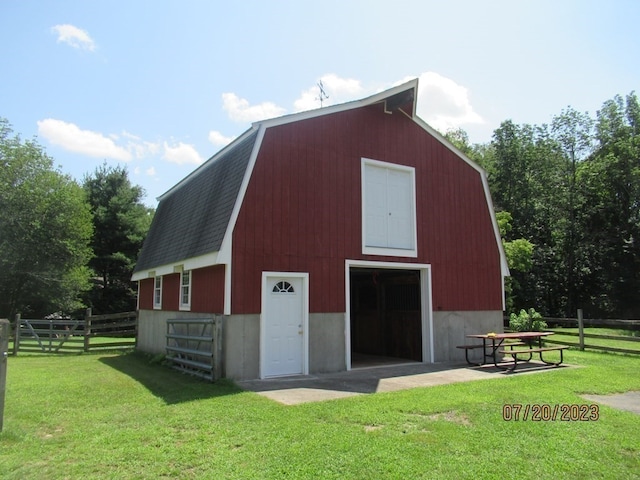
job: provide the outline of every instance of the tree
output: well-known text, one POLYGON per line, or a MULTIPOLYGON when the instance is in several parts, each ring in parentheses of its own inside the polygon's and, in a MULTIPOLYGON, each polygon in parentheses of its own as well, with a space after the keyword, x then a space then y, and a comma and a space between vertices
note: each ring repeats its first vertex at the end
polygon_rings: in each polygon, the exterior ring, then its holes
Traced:
POLYGON ((88 298, 89 303, 96 313, 109 313, 134 310, 136 305, 136 293, 130 280, 137 257, 151 222, 153 211, 142 203, 144 192, 142 187, 131 185, 126 168, 116 167, 109 167, 105 165, 96 169, 93 175, 86 176, 83 183, 92 210, 95 233, 92 242, 95 256, 89 264, 97 275, 95 284, 88 298))
POLYGON ((534 305, 546 314, 554 314, 563 308, 564 296, 559 294, 560 257, 556 255, 560 239, 559 226, 563 224, 565 213, 566 180, 564 174, 566 170, 566 160, 549 132, 548 126, 517 125, 507 120, 494 132, 491 149, 487 150, 485 161, 492 194, 497 209, 508 211, 512 216, 512 229, 504 240, 524 239, 535 245, 531 271, 526 273, 515 271, 513 275, 513 293, 516 309, 529 308, 534 305))
POLYGON ((444 134, 444 138, 447 140, 470 159, 482 167, 486 169, 490 168, 490 163, 485 160, 490 154, 491 144, 471 144, 467 132, 461 128, 456 129, 451 129, 444 134))
POLYGON ((597 116, 594 153, 579 165, 577 175, 582 194, 578 220, 585 250, 578 267, 584 272, 585 284, 583 299, 592 314, 622 317, 640 317, 640 312, 637 297, 640 286, 640 107, 637 96, 633 92, 624 99, 619 95, 604 103, 597 116))
POLYGON ((80 295, 89 288, 90 271, 86 266, 91 256, 90 240, 92 232, 91 214, 82 189, 74 180, 54 169, 52 160, 35 141, 22 141, 19 136, 12 136, 12 128, 6 119, 0 119, 0 317, 13 318, 16 313, 39 317, 57 311, 69 313, 82 307, 80 295))
POLYGON ((518 279, 513 276, 516 272, 522 273, 526 273, 530 271, 533 265, 533 257, 534 245, 526 239, 520 238, 509 241, 505 240, 512 228, 512 217, 510 213, 506 211, 496 212, 496 217, 508 266, 512 276, 505 279, 506 307, 507 314, 513 312, 516 301, 516 294, 520 291, 518 279))
POLYGON ((564 228, 559 224, 562 239, 558 242, 562 247, 562 262, 564 266, 560 276, 565 287, 566 303, 565 301, 564 316, 572 316, 580 306, 578 298, 579 293, 583 288, 582 270, 577 268, 578 260, 582 252, 582 245, 579 241, 577 227, 577 209, 579 192, 577 188, 577 165, 587 156, 591 153, 593 141, 593 121, 587 113, 581 113, 569 107, 553 118, 551 128, 552 134, 562 153, 569 160, 566 164, 569 169, 566 173, 568 192, 566 196, 564 228))

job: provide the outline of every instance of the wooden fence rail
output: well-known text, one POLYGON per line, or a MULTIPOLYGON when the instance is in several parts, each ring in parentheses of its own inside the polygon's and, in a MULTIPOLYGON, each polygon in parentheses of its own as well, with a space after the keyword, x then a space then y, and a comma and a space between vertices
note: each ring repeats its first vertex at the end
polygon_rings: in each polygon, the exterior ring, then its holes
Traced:
POLYGON ((42 353, 77 353, 116 348, 135 348, 137 340, 137 311, 95 316, 91 314, 91 309, 87 309, 84 320, 58 319, 22 319, 20 314, 16 315, 12 353, 16 356, 19 352, 42 353))
MULTIPOLYGON (((634 354, 640 354, 640 348, 637 349, 598 345, 591 341, 585 343, 585 339, 597 339, 611 341, 616 341, 629 342, 629 347, 637 345, 640 340, 640 336, 603 334, 599 333, 585 333, 584 328, 602 328, 615 329, 636 332, 640 332, 640 320, 602 319, 587 319, 583 318, 582 310, 578 310, 576 318, 564 318, 544 317, 543 319, 551 329, 555 326, 574 328, 578 328, 576 332, 572 332, 553 330, 558 335, 573 337, 577 337, 576 342, 569 342, 562 340, 557 340, 548 337, 543 341, 550 344, 561 344, 579 348, 580 350, 589 349, 619 353, 634 354)), ((504 318, 507 325, 508 323, 508 318, 504 318)))

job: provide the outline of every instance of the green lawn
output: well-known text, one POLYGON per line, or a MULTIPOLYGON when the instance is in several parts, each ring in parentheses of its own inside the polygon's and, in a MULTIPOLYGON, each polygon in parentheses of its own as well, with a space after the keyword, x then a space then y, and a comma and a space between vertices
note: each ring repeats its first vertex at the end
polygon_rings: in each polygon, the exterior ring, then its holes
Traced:
POLYGON ((283 406, 225 381, 212 385, 152 363, 141 354, 89 354, 66 356, 21 356, 9 358, 4 428, 0 436, 0 479, 93 478, 216 478, 410 479, 419 478, 640 478, 640 416, 600 405, 598 421, 503 421, 503 404, 585 404, 579 393, 609 393, 640 390, 639 358, 627 356, 567 350, 566 361, 583 367, 560 369, 537 374, 515 374, 503 378, 372 395, 294 406, 283 406))

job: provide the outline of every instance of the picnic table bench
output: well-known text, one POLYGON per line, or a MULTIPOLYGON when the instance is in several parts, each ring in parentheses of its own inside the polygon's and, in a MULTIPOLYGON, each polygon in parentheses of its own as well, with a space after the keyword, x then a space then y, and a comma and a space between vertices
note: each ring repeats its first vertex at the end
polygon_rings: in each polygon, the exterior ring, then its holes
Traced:
MULTIPOLYGON (((487 346, 483 343, 484 344, 475 344, 459 345, 455 347, 459 349, 464 349, 465 353, 465 359, 469 365, 482 365, 483 362, 479 363, 475 363, 469 360, 468 354, 469 350, 484 349, 485 353, 485 356, 490 356, 486 354, 486 350, 487 346)), ((503 347, 509 347, 512 349, 516 346, 522 346, 527 345, 523 342, 519 341, 510 341, 502 344, 503 347)))
POLYGON ((528 354, 527 362, 531 360, 533 353, 538 353, 539 355, 540 361, 548 365, 552 365, 557 366, 563 363, 563 351, 570 347, 561 345, 550 347, 543 347, 523 349, 502 349, 497 352, 504 355, 510 355, 513 359, 513 366, 507 369, 511 371, 515 370, 517 368, 518 360, 518 355, 524 354, 528 354), (549 362, 543 358, 543 352, 547 352, 550 351, 560 351, 560 360, 557 362, 549 362))
POLYGON ((509 332, 507 333, 499 333, 477 334, 467 335, 468 338, 476 338, 482 340, 482 344, 476 344, 460 345, 456 347, 465 351, 465 360, 471 365, 485 365, 490 358, 495 367, 504 370, 513 371, 518 367, 518 361, 530 362, 533 357, 533 353, 537 353, 540 359, 544 364, 557 366, 563 363, 563 351, 569 346, 557 345, 546 347, 542 347, 542 338, 553 334, 553 332, 509 332), (471 362, 468 355, 469 350, 474 350, 482 348, 483 354, 482 362, 478 363, 471 362), (560 352, 560 360, 556 362, 551 362, 544 359, 543 352, 557 351, 560 352), (512 356, 513 362, 505 366, 499 365, 498 356, 512 356), (526 360, 521 357, 527 355, 526 360), (524 346, 528 348, 515 348, 524 346), (532 345, 537 342, 537 347, 532 345))

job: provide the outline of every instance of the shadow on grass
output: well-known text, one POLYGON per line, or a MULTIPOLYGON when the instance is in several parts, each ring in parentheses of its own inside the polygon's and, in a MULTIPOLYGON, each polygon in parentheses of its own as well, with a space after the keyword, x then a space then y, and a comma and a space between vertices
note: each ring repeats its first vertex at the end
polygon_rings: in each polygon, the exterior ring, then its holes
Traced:
POLYGON ((152 394, 161 399, 167 404, 174 404, 237 394, 243 391, 231 381, 224 379, 219 380, 214 383, 208 382, 193 376, 182 374, 168 367, 153 361, 152 357, 140 352, 132 352, 124 354, 102 357, 99 361, 112 368, 130 377, 148 389, 152 394))

